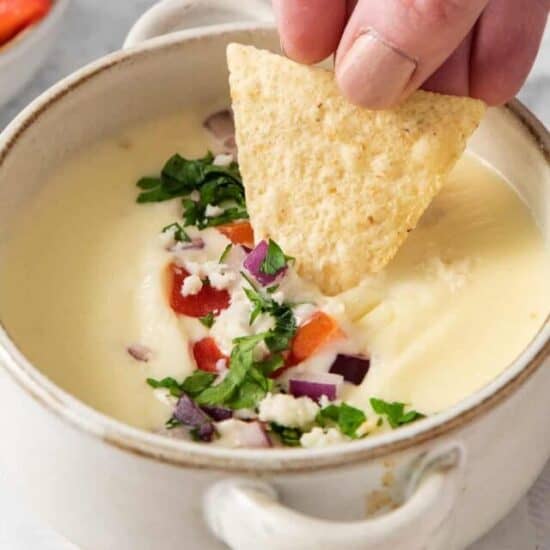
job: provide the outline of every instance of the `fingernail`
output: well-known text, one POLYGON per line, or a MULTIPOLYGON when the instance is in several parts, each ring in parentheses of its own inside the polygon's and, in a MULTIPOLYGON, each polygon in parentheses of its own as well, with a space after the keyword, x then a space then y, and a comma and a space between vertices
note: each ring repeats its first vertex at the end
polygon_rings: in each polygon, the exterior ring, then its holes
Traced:
POLYGON ((336 70, 338 82, 343 92, 353 103, 373 109, 387 107, 395 104, 401 96, 417 66, 417 61, 380 37, 376 31, 370 29, 358 36, 336 70))

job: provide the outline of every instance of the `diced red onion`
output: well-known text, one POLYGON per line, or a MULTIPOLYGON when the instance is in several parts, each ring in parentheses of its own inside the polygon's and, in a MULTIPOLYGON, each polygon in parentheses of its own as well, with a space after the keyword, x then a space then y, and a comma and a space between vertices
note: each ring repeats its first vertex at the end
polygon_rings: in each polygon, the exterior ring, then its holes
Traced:
POLYGON ((323 395, 330 401, 337 399, 343 384, 343 379, 340 375, 328 373, 306 373, 294 375, 289 381, 289 393, 296 397, 306 396, 318 402, 323 395))
POLYGON ((232 112, 227 109, 212 114, 206 118, 203 124, 206 129, 211 132, 214 138, 224 142, 229 138, 233 137, 235 133, 235 130, 232 112))
POLYGON ((240 446, 248 448, 262 448, 271 447, 271 441, 262 423, 257 421, 247 422, 239 422, 238 434, 237 435, 240 446))
POLYGON ((220 407, 214 406, 202 406, 201 409, 211 417, 215 421, 221 421, 226 420, 232 418, 233 414, 232 410, 220 407))
POLYGON ((129 346, 128 345, 127 350, 128 354, 136 360, 143 362, 148 362, 152 357, 152 350, 144 345, 138 344, 133 344, 129 346))
POLYGON ((370 360, 368 357, 357 355, 352 355, 338 354, 330 369, 330 373, 337 374, 343 376, 344 380, 355 385, 360 385, 365 377, 370 367, 370 360))
POLYGON ((198 438, 203 441, 211 441, 215 431, 211 418, 188 396, 184 393, 179 399, 174 410, 173 414, 175 418, 185 425, 196 430, 198 438))
POLYGON ((286 271, 286 266, 281 269, 275 274, 266 274, 261 271, 261 266, 268 252, 268 244, 265 240, 261 240, 256 246, 247 256, 244 261, 243 265, 249 272, 261 285, 265 286, 274 282, 280 275, 286 271))

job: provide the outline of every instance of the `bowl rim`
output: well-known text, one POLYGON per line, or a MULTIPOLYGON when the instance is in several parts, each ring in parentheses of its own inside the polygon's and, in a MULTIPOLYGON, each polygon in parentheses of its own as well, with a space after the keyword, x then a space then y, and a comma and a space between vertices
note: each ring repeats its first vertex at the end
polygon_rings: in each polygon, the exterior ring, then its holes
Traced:
MULTIPOLYGON (((173 439, 132 427, 93 409, 52 382, 27 359, 10 337, 7 329, 0 317, 0 364, 23 391, 48 410, 77 429, 102 441, 110 446, 138 456, 181 467, 221 470, 244 473, 300 473, 353 464, 378 458, 424 444, 440 437, 454 432, 490 411, 525 384, 550 355, 550 315, 524 351, 494 380, 452 407, 418 422, 394 431, 361 440, 319 449, 228 449, 173 439)), ((16 143, 32 124, 67 94, 113 68, 119 69, 126 64, 144 56, 157 55, 174 48, 184 48, 187 43, 214 39, 224 34, 244 30, 256 33, 274 32, 271 24, 243 23, 220 25, 184 31, 148 41, 133 48, 109 54, 69 75, 39 96, 14 119, 0 135, 0 170, 16 143)), ((517 120, 533 141, 533 146, 541 151, 547 162, 550 162, 550 133, 525 106, 515 98, 504 107, 517 120)))
POLYGON ((51 9, 42 19, 26 27, 0 47, 0 70, 4 64, 8 64, 13 61, 27 48, 31 48, 39 42, 42 37, 51 31, 57 20, 61 17, 71 0, 53 0, 51 9))

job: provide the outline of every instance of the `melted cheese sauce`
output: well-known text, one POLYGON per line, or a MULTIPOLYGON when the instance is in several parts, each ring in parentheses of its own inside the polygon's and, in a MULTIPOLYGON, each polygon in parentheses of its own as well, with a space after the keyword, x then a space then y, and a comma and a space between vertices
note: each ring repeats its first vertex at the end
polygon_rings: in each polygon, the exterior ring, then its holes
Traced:
MULTIPOLYGON (((52 380, 96 409, 135 426, 156 430, 166 420, 168 407, 157 399, 144 378, 183 377, 193 369, 188 344, 181 324, 167 305, 162 278, 167 254, 159 244, 159 230, 180 217, 179 201, 142 206, 136 205, 136 181, 145 174, 155 174, 175 151, 187 156, 200 156, 211 144, 201 126, 204 113, 187 113, 148 124, 90 148, 64 163, 20 220, 0 270, 0 300, 3 318, 14 340, 26 354, 52 380), (154 350, 150 363, 136 362, 125 349, 136 342, 154 350)), ((550 310, 550 263, 538 230, 522 201, 496 173, 471 156, 465 156, 388 269, 340 297, 358 326, 372 357, 371 369, 361 388, 348 387, 343 398, 366 408, 370 395, 405 402, 428 414, 453 405, 497 376, 527 346, 550 310)))

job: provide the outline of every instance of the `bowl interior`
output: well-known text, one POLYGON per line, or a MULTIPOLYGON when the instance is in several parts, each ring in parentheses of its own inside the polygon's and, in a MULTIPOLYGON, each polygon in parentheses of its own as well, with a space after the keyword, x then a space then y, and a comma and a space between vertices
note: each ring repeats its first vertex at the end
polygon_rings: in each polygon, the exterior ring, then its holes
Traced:
MULTIPOLYGON (((233 26, 199 32, 187 32, 155 40, 128 52, 119 52, 89 66, 54 87, 21 113, 0 137, 0 262, 20 211, 47 180, 47 175, 69 155, 104 137, 117 133, 126 126, 174 112, 193 105, 216 104, 229 104, 225 47, 231 42, 237 41, 273 50, 280 49, 276 33, 269 27, 233 26)), ((471 150, 489 163, 510 181, 530 208, 547 241, 550 240, 550 169, 540 142, 512 110, 506 108, 490 109, 470 145, 471 150)), ((492 384, 457 406, 418 425, 349 446, 364 450, 411 436, 457 416, 499 389, 526 365, 528 356, 520 360, 492 384)), ((195 449, 196 445, 183 442, 161 441, 159 437, 142 433, 105 418, 76 403, 53 386, 45 388, 49 394, 54 392, 79 414, 91 415, 103 425, 96 430, 103 434, 109 429, 127 441, 147 449, 149 445, 163 446, 175 454, 183 448, 198 455, 210 454, 224 456, 224 451, 195 449)), ((34 380, 31 384, 48 385, 28 364, 25 368, 34 380)), ((307 450, 307 456, 332 454, 329 449, 313 452, 307 450)), ((538 340, 537 347, 544 345, 545 337, 538 340)), ((276 455, 272 454, 270 460, 276 460, 276 455)), ((5 327, 9 335, 9 324, 5 327)))

